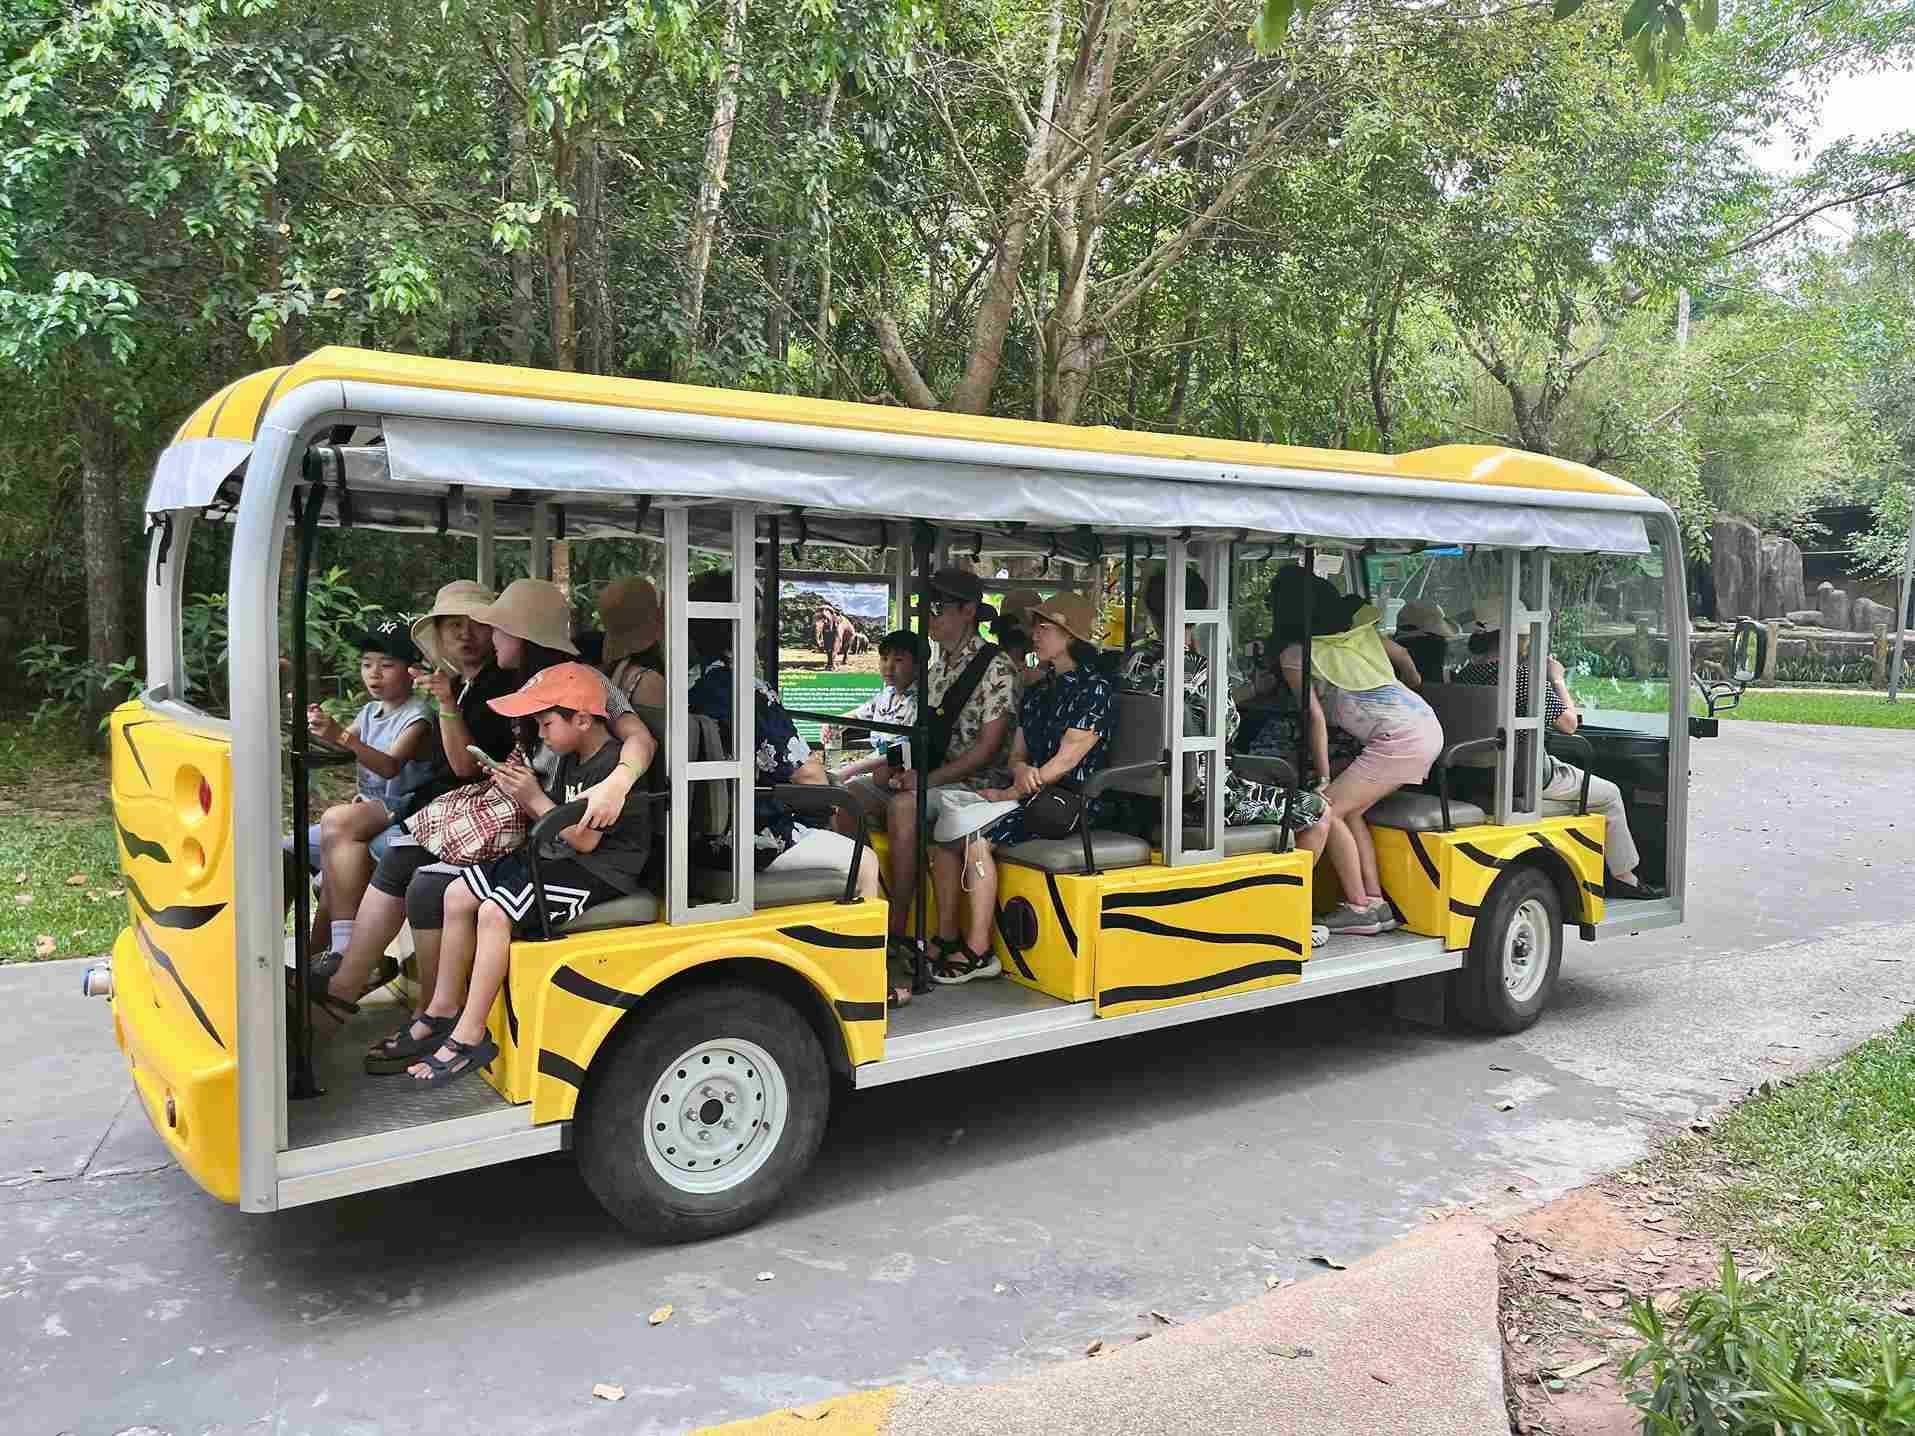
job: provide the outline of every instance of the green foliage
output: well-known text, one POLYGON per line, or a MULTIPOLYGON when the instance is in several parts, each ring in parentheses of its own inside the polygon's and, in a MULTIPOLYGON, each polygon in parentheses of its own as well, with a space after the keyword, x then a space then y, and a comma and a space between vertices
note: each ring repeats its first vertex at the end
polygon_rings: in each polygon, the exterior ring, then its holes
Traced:
MULTIPOLYGON (((59 725, 71 725, 85 710, 105 708, 140 693, 144 686, 137 677, 137 661, 129 657, 104 666, 67 646, 39 640, 27 645, 18 657, 24 674, 43 696, 31 715, 30 725, 35 732, 45 732, 59 725)), ((102 732, 108 721, 104 715, 98 721, 102 732)))
POLYGON ((1720 1287, 1691 1294, 1680 1327, 1672 1330, 1651 1303, 1632 1299, 1629 1319, 1644 1341, 1623 1367, 1624 1381, 1643 1378, 1628 1395, 1641 1414, 1643 1436, 1770 1436, 1779 1431, 1795 1436, 1877 1436, 1915 1428, 1915 1333, 1909 1323, 1866 1313, 1766 1300, 1742 1280, 1731 1253, 1724 1251, 1720 1287))

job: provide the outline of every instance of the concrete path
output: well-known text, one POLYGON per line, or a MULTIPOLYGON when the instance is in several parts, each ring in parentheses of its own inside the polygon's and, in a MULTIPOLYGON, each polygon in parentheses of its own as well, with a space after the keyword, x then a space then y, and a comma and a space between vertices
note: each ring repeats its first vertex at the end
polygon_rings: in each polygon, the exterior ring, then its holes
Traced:
MULTIPOLYGON (((1540 1200, 1639 1154, 1659 1124, 1737 1095, 1767 1074, 1826 1058, 1901 1017, 1915 998, 1914 744, 1906 733, 1737 723, 1694 750, 1698 799, 1691 858, 1698 890, 1688 928, 1572 947, 1555 1009, 1528 1035, 1493 1041, 1401 1025, 1364 999, 1308 1004, 861 1094, 844 1105, 801 1195, 756 1230, 690 1248, 641 1248, 609 1226, 564 1161, 540 1161, 258 1218, 215 1204, 163 1160, 126 1090, 103 1004, 80 999, 75 964, 0 969, 9 1042, 0 1049, 0 1343, 13 1356, 0 1379, 7 1432, 108 1434, 144 1423, 165 1432, 411 1432, 478 1423, 488 1431, 674 1432, 887 1386, 1113 1379, 1167 1338, 1152 1309, 1188 1324, 1248 1302, 1264 1308, 1268 1278, 1302 1278, 1296 1296, 1348 1279, 1310 1266, 1315 1253, 1350 1262, 1427 1227, 1426 1209, 1478 1199, 1540 1200), (1161 1333, 1123 1357, 1082 1358, 1091 1340, 1120 1343, 1154 1324, 1161 1333), (594 1401, 594 1382, 623 1384, 624 1402, 594 1401), (669 1301, 673 1320, 649 1329, 644 1314, 669 1301)), ((1132 1393, 1119 1431, 1157 1431, 1162 1402, 1132 1393)))

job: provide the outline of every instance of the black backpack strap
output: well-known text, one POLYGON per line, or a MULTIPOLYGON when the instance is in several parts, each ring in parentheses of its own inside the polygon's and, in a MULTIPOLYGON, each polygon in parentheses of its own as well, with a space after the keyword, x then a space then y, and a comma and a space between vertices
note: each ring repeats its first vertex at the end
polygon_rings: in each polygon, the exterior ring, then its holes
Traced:
POLYGON ((948 759, 950 742, 962 710, 976 691, 991 663, 1002 652, 999 647, 986 643, 967 665, 945 694, 941 702, 934 707, 928 722, 931 753, 927 754, 924 769, 926 773, 944 765, 948 759))

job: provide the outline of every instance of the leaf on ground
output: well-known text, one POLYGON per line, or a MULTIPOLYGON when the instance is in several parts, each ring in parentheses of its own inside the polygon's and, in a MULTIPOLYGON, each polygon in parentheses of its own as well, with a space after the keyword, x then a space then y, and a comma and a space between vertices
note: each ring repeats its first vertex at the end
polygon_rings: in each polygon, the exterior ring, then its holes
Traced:
POLYGON ((1497 1072, 1508 1073, 1512 1071, 1510 1067, 1499 1064, 1493 1063, 1489 1065, 1489 1070, 1497 1072))
POLYGON ((15 903, 22 906, 30 905, 33 901, 33 894, 29 893, 20 893, 15 895, 15 903))
POLYGON ((596 1398, 609 1402, 618 1402, 625 1399, 626 1393, 622 1385, 607 1383, 596 1383, 592 1389, 592 1395, 596 1398))
POLYGON ((1381 1384, 1389 1386, 1394 1384, 1389 1378, 1377 1373, 1373 1372, 1369 1374, 1373 1380, 1381 1384))
POLYGON ((1560 1379, 1567 1380, 1588 1374, 1607 1364, 1608 1357, 1592 1357, 1556 1369, 1554 1375, 1560 1379))
POLYGON ((791 1414, 800 1420, 811 1421, 821 1421, 832 1412, 833 1407, 831 1401, 824 1401, 805 1407, 793 1409, 791 1414))
POLYGON ((651 1312, 648 1318, 648 1324, 655 1327, 669 1320, 673 1313, 674 1307, 668 1304, 651 1312))
POLYGON ((1289 1360, 1295 1360, 1304 1354, 1305 1348, 1285 1343, 1275 1343, 1264 1346, 1265 1351, 1269 1354, 1289 1360))
POLYGON ((1915 1291, 1908 1291, 1894 1298, 1888 1303, 1888 1309, 1899 1314, 1915 1316, 1915 1291))
POLYGON ((776 1274, 771 1271, 762 1271, 756 1274, 755 1280, 759 1282, 768 1282, 774 1280, 776 1274))
POLYGON ((1084 1354, 1087 1358, 1097 1356, 1104 1348, 1104 1342, 1100 1339, 1092 1341, 1087 1347, 1084 1354))
POLYGON ((1347 1264, 1324 1255, 1313 1255, 1306 1259, 1311 1264, 1325 1269, 1340 1271, 1347 1269, 1347 1264))
POLYGON ((41 935, 36 938, 34 945, 34 953, 37 958, 44 959, 52 957, 57 951, 57 941, 51 935, 41 935))
POLYGON ((76 872, 69 875, 65 880, 65 885, 71 887, 85 887, 88 881, 87 875, 82 872, 76 872))
POLYGON ((1712 1130, 1712 1123, 1706 1119, 1698 1118, 1691 1121, 1690 1128, 1693 1132, 1706 1134, 1712 1130))
POLYGON ((1295 1283, 1294 1279, 1282 1278, 1270 1273, 1265 1279, 1266 1290, 1274 1291, 1295 1283))
POLYGON ((1178 1325, 1177 1319, 1170 1316, 1161 1311, 1153 1309, 1147 1314, 1153 1319, 1165 1325, 1178 1325))
POLYGON ((16 874, 16 885, 23 885, 27 883, 29 879, 29 874, 25 871, 21 871, 16 874))
POLYGON ((1516 1109, 1517 1103, 1511 1100, 1504 1100, 1496 1104, 1495 1109, 1501 1112, 1509 1112, 1516 1109))

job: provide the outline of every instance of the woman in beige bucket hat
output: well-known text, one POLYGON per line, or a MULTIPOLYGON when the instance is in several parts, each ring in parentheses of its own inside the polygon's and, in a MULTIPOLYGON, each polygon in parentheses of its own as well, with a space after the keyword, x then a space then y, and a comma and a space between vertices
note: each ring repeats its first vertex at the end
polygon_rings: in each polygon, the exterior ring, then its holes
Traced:
POLYGON ((625 693, 635 706, 662 707, 665 702, 662 639, 664 617, 662 600, 654 583, 642 577, 623 577, 608 583, 599 595, 598 609, 605 636, 601 665, 615 686, 625 693))

